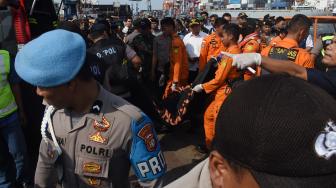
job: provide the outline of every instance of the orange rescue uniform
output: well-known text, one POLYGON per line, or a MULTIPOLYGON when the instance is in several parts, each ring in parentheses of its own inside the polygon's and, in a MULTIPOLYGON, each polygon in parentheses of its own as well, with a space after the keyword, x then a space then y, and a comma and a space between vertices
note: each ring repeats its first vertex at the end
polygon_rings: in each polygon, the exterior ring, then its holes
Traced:
MULTIPOLYGON (((239 47, 241 48, 241 52, 244 53, 259 53, 261 48, 260 43, 260 39, 258 33, 253 33, 245 37, 243 41, 239 43, 239 47)), ((245 71, 244 76, 244 80, 249 80, 258 75, 255 75, 249 71, 245 71)), ((255 69, 257 68, 252 67, 255 69)))
POLYGON ((270 46, 274 46, 275 45, 279 42, 283 40, 282 39, 280 36, 277 36, 273 38, 270 43, 270 46))
POLYGON ((270 55, 271 50, 278 47, 287 49, 294 50, 290 53, 294 52, 294 54, 287 54, 288 56, 288 60, 291 60, 296 64, 306 68, 314 68, 314 63, 309 52, 308 53, 305 49, 299 48, 299 46, 298 42, 293 39, 288 38, 284 38, 284 39, 278 41, 272 45, 269 46, 262 50, 261 55, 264 56, 269 57, 270 55), (290 58, 293 57, 292 59, 290 58))
POLYGON ((201 50, 200 52, 199 63, 199 71, 201 72, 204 70, 205 66, 207 63, 211 58, 211 57, 215 57, 219 55, 221 51, 225 51, 225 48, 222 42, 221 37, 219 37, 216 33, 212 33, 212 34, 203 39, 201 50))
POLYGON ((179 87, 185 86, 188 84, 189 68, 188 62, 188 58, 185 46, 183 42, 177 34, 174 34, 172 38, 172 43, 170 51, 170 70, 169 77, 163 98, 166 98, 172 91, 171 87, 173 83, 176 83, 178 88, 179 87))
MULTIPOLYGON (((236 67, 232 67, 232 58, 225 58, 219 63, 215 74, 215 78, 210 81, 206 83, 202 84, 204 91, 208 94, 210 93, 213 100, 207 108, 204 115, 204 124, 206 144, 209 149, 215 133, 215 121, 217 117, 219 109, 224 101, 231 92, 231 87, 229 86, 229 82, 240 77, 242 75, 237 71, 236 67)), ((239 54, 241 51, 238 45, 233 45, 225 51, 232 54, 239 54)))

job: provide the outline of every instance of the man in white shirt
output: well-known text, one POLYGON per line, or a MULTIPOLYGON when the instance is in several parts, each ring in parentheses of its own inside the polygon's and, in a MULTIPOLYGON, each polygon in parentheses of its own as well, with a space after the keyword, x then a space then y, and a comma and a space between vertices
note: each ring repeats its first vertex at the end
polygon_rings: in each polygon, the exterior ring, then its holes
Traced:
POLYGON ((306 40, 306 50, 310 52, 313 48, 314 46, 313 38, 312 35, 309 34, 306 40))
POLYGON ((125 26, 122 30, 123 34, 124 32, 124 37, 125 37, 133 31, 131 31, 132 25, 133 24, 132 21, 133 21, 132 18, 133 17, 128 17, 125 22, 124 24, 125 26))
POLYGON ((200 22, 196 19, 192 19, 190 24, 190 28, 191 32, 184 37, 183 41, 186 47, 187 52, 188 56, 189 66, 189 83, 192 83, 196 77, 198 72, 199 59, 201 47, 203 39, 207 36, 207 34, 201 31, 201 26, 200 22))

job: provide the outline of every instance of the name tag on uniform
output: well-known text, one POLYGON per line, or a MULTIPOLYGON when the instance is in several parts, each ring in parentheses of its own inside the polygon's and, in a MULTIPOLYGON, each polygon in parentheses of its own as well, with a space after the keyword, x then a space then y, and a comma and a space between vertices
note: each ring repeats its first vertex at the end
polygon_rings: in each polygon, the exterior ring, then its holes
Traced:
POLYGON ((272 47, 269 53, 269 57, 272 58, 280 60, 286 60, 295 61, 297 57, 299 51, 296 49, 289 49, 281 47, 272 47))

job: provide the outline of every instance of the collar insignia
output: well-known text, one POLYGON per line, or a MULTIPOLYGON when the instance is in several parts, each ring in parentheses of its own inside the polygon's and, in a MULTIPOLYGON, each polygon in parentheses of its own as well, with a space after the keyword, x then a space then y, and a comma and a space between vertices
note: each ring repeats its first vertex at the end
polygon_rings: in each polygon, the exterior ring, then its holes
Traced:
POLYGON ((103 115, 102 120, 103 121, 99 122, 95 120, 94 119, 93 125, 96 130, 101 132, 105 132, 109 129, 111 125, 110 124, 103 115))

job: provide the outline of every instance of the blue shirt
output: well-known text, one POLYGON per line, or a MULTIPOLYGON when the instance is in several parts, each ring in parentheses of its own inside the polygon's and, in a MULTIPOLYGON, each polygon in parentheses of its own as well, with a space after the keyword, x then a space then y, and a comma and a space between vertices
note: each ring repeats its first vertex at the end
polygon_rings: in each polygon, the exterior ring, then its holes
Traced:
POLYGON ((336 70, 331 70, 327 72, 323 72, 315 69, 307 69, 307 78, 308 82, 318 86, 326 91, 335 98, 336 98, 336 70))

